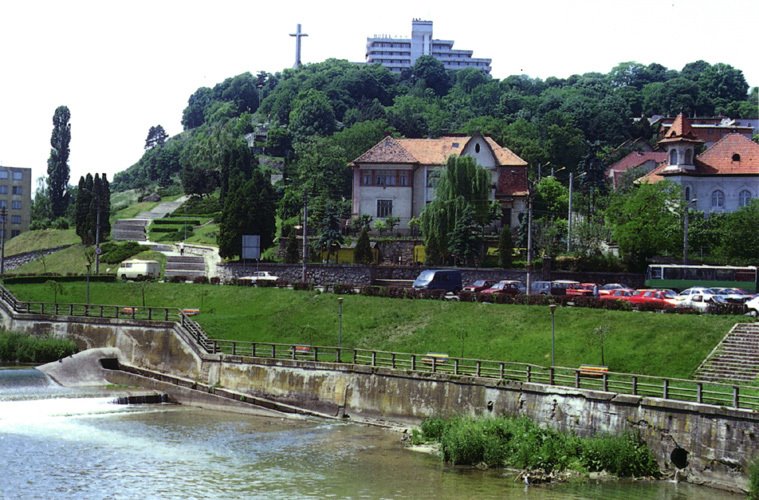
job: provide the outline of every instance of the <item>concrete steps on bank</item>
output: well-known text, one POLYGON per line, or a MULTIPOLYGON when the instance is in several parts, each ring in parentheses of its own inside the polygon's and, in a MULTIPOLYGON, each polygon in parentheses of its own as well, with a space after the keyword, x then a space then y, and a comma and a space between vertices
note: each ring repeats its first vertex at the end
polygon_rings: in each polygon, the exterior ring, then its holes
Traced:
POLYGON ((698 380, 717 382, 727 382, 736 381, 743 382, 752 381, 759 377, 759 323, 745 323, 735 325, 706 360, 699 367, 695 375, 698 380))
POLYGON ((147 226, 150 221, 145 219, 121 219, 116 221, 112 227, 111 234, 111 239, 121 241, 147 241, 147 226))
POLYGON ((207 276, 205 260, 202 256, 172 256, 167 256, 166 266, 164 274, 164 278, 171 278, 179 276, 184 277, 188 280, 192 280, 198 277, 207 276))

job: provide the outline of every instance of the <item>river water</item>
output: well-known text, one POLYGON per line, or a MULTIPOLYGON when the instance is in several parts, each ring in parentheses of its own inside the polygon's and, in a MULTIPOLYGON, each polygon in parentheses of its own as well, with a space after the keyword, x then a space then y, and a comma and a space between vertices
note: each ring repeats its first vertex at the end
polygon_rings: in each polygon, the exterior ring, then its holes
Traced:
POLYGON ((408 498, 649 499, 716 499, 741 497, 710 489, 674 482, 622 481, 526 487, 505 471, 450 467, 442 464, 438 458, 403 448, 398 433, 375 427, 311 419, 266 418, 171 405, 115 405, 113 395, 97 390, 85 391, 60 388, 34 369, 0 369, 0 497, 7 499, 65 499, 310 498, 408 498))

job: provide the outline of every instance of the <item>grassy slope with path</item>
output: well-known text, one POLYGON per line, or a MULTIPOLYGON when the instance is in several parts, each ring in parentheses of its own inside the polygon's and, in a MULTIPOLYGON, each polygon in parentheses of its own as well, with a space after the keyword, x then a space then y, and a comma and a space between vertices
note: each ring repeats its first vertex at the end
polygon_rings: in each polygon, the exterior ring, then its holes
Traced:
MULTIPOLYGON (((446 352, 453 356, 464 357, 523 362, 550 365, 551 335, 551 317, 547 307, 380 298, 350 295, 343 297, 343 346, 402 352, 446 352)), ((610 332, 605 343, 606 364, 614 371, 683 378, 689 378, 700 363, 735 323, 747 320, 739 316, 705 316, 570 308, 559 308, 556 312, 556 365, 575 367, 583 363, 600 364, 599 344, 591 340, 593 330, 600 325, 608 326, 610 332)), ((202 309, 197 320, 212 338, 248 341, 337 345, 337 295, 280 289, 161 283, 144 284, 147 306, 202 309)), ((92 283, 91 288, 92 302, 100 304, 142 305, 142 284, 138 283, 92 283)), ((9 285, 20 300, 52 302, 52 289, 44 285, 9 285)), ((85 283, 65 283, 62 302, 84 303, 85 283)))

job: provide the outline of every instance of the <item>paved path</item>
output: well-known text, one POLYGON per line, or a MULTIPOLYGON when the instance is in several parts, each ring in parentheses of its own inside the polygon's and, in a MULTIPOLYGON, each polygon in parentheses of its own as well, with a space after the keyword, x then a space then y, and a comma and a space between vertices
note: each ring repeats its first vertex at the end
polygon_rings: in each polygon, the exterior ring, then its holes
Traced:
POLYGON ((149 211, 138 214, 134 219, 144 219, 151 220, 163 217, 174 212, 178 208, 189 198, 185 195, 173 201, 160 203, 149 211))

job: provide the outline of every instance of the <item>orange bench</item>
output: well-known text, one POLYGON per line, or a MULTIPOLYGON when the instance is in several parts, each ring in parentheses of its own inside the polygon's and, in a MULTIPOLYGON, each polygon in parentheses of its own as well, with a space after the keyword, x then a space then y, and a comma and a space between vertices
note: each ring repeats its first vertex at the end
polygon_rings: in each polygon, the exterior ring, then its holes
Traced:
POLYGON ((581 365, 578 370, 580 376, 593 377, 601 377, 609 372, 608 367, 604 366, 592 365, 581 365))
POLYGON ((312 353, 311 346, 307 345, 297 345, 292 347, 292 349, 295 355, 309 355, 312 353))
POLYGON ((182 309, 182 313, 186 315, 187 316, 194 316, 200 314, 200 310, 198 309, 182 309))

